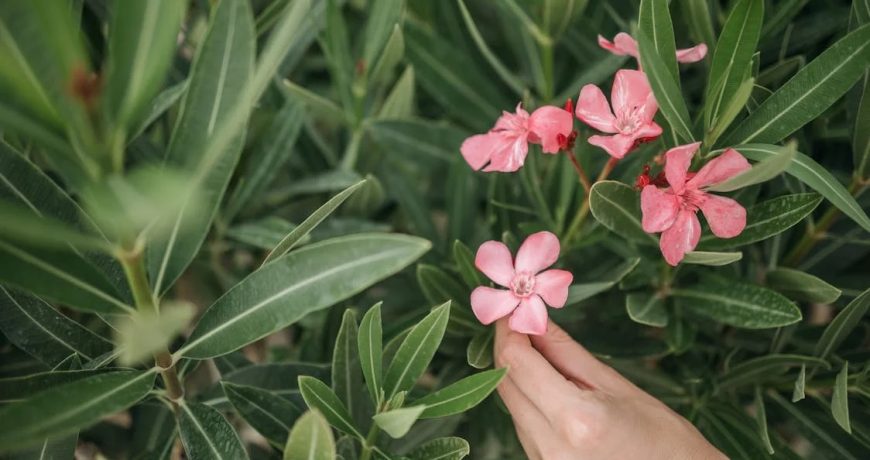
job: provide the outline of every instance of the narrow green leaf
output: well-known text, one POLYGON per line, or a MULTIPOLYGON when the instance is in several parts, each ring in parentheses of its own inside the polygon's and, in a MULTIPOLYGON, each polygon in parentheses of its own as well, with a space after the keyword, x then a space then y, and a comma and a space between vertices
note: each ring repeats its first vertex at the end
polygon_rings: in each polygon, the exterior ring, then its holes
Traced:
POLYGON ((419 418, 429 418, 444 417, 464 412, 476 406, 492 393, 507 373, 506 367, 477 373, 456 382, 415 401, 415 405, 426 406, 419 418))
POLYGON ((793 269, 780 267, 766 273, 766 284, 773 289, 778 291, 795 300, 827 304, 832 303, 840 297, 841 291, 818 277, 793 269))
POLYGON ((97 236, 83 233, 58 220, 37 214, 32 209, 19 205, 0 200, 0 216, 7 223, 0 230, 0 237, 8 242, 16 242, 31 246, 46 248, 57 248, 69 250, 94 251, 110 252, 112 248, 104 239, 97 236))
POLYGON ((478 369, 484 369, 490 367, 493 361, 493 353, 492 349, 494 336, 494 332, 492 328, 488 328, 479 332, 469 341, 466 352, 467 363, 471 366, 478 369))
POLYGON ((497 74, 517 95, 522 95, 525 90, 525 86, 501 61, 492 51, 483 38, 463 0, 456 0, 465 24, 479 51, 497 74))
POLYGON ((798 376, 795 381, 794 386, 791 402, 796 402, 805 399, 806 377, 806 364, 802 364, 798 376))
POLYGON ((139 136, 160 117, 166 113, 169 109, 179 101, 186 91, 188 86, 188 80, 185 80, 161 91, 150 103, 149 109, 146 114, 142 116, 140 120, 129 127, 129 141, 132 141, 139 136))
POLYGON ((801 312, 794 303, 776 292, 757 286, 736 282, 726 284, 698 285, 688 288, 672 289, 672 295, 683 302, 684 307, 693 312, 733 326, 753 329, 779 327, 800 321, 802 317, 801 312))
POLYGON ((58 371, 42 372, 25 376, 4 378, 0 379, 0 402, 9 402, 23 400, 33 396, 40 392, 53 388, 107 372, 105 369, 90 369, 88 370, 80 370, 58 371))
POLYGON ((455 240, 453 246, 453 259, 458 268, 459 273, 463 280, 470 289, 484 284, 484 281, 477 269, 474 260, 474 256, 470 249, 461 240, 455 240))
POLYGON ((763 398, 760 387, 756 387, 755 392, 755 399, 756 421, 758 425, 759 435, 768 453, 772 455, 775 453, 773 446, 772 446, 768 430, 766 411, 763 398))
POLYGON ((837 423, 848 433, 852 432, 849 414, 848 397, 848 370, 849 364, 847 360, 837 375, 834 386, 831 404, 832 415, 837 423))
POLYGON ((391 398, 400 391, 410 390, 416 381, 425 371, 438 348, 444 335, 450 314, 450 301, 436 308, 411 329, 410 333, 405 337, 390 364, 386 373, 384 383, 384 392, 387 399, 391 398))
POLYGON ((712 266, 724 266, 741 260, 743 256, 743 252, 716 252, 694 251, 686 253, 682 263, 712 266))
MULTIPOLYGON (((820 411, 811 410, 804 404, 792 404, 775 392, 768 392, 767 395, 770 400, 775 402, 784 412, 788 416, 795 421, 795 426, 816 446, 816 452, 830 452, 833 458, 855 460, 864 457, 855 453, 854 447, 857 443, 850 441, 846 435, 840 436, 842 432, 834 425, 826 422, 831 419, 820 411)), ((862 447, 861 453, 865 452, 867 447, 862 447)))
POLYGON ((396 83, 384 102, 378 115, 378 118, 385 119, 403 119, 411 117, 414 111, 415 95, 415 76, 413 66, 408 66, 396 83))
POLYGON ((0 411, 0 450, 6 450, 34 445, 46 438, 69 434, 95 423, 105 416, 127 408, 144 397, 152 388, 155 376, 155 371, 115 371, 92 376, 63 385, 38 393, 26 400, 4 406, 0 411))
POLYGON ((865 74, 865 81, 861 99, 856 113, 852 144, 853 154, 854 174, 858 177, 865 180, 870 179, 870 79, 865 74))
POLYGON ((283 447, 294 424, 301 414, 301 410, 292 403, 268 391, 254 387, 233 384, 228 382, 221 382, 222 387, 230 402, 241 417, 251 425, 255 430, 261 434, 274 446, 279 449, 283 447))
POLYGON ((751 98, 757 82, 752 78, 748 78, 742 82, 728 102, 722 110, 720 114, 709 128, 704 140, 704 145, 714 145, 719 138, 743 110, 751 98))
POLYGON ((349 117, 353 119, 354 95, 354 63, 351 53, 346 22, 342 13, 343 2, 336 0, 326 0, 326 25, 320 40, 333 82, 333 86, 338 94, 340 103, 349 117))
MULTIPOLYGON (((228 238, 259 249, 270 251, 280 243, 288 233, 292 231, 297 226, 280 217, 274 216, 267 216, 261 219, 248 222, 244 222, 229 228, 225 233, 228 238)), ((311 239, 307 237, 301 239, 299 244, 305 244, 311 239)))
POLYGON ((865 25, 851 32, 823 52, 788 81, 730 133, 721 140, 720 145, 734 145, 752 142, 765 143, 773 143, 778 142, 818 116, 845 94, 864 73, 870 56, 870 25, 865 25))
POLYGON ((376 414, 372 418, 377 425, 389 435, 393 438, 400 438, 406 435, 413 425, 418 419, 426 407, 422 405, 415 405, 415 406, 396 409, 376 414))
MULTIPOLYGON (((326 364, 297 362, 247 365, 222 374, 222 382, 254 387, 268 391, 274 395, 298 403, 299 390, 297 384, 298 376, 303 375, 313 376, 323 380, 328 380, 330 376, 330 366, 326 364)), ((198 401, 221 410, 230 408, 229 400, 220 384, 214 384, 212 387, 198 395, 198 401)))
POLYGON ((249 458, 245 449, 238 435, 232 426, 219 411, 203 404, 191 402, 180 402, 177 414, 179 433, 187 456, 192 459, 227 460, 240 460, 249 458))
POLYGON ((713 27, 709 1, 705 0, 689 0, 680 5, 684 8, 685 19, 694 41, 706 44, 710 49, 715 49, 717 45, 717 39, 713 27))
MULTIPOLYGON (((654 42, 647 33, 640 29, 638 39, 641 65, 644 69, 651 88, 659 105, 660 111, 677 135, 686 143, 694 140, 691 127, 691 119, 676 76, 676 71, 670 71, 664 58, 656 51, 654 42)), ((672 51, 670 57, 675 62, 674 52, 672 51)), ((649 1, 649 3, 666 3, 664 2, 655 2, 649 1)))
POLYGON ((371 85, 386 81, 391 78, 393 69, 401 62, 404 57, 405 51, 405 43, 402 29, 399 24, 395 24, 391 33, 390 37, 384 47, 383 51, 369 73, 369 81, 371 85))
POLYGON ((372 4, 369 10, 369 16, 365 28, 363 56, 364 61, 369 65, 373 65, 380 56, 396 24, 401 22, 404 11, 405 0, 383 0, 372 4))
POLYGON ((337 429, 342 432, 356 437, 357 439, 364 440, 365 438, 355 426, 353 421, 347 409, 334 392, 325 384, 316 378, 305 376, 300 376, 298 380, 298 386, 305 401, 309 408, 314 409, 322 413, 328 422, 337 429))
POLYGON ((658 294, 636 293, 626 295, 626 310, 630 318, 637 323, 655 327, 665 327, 668 323, 668 315, 662 298, 658 294))
POLYGON ((824 360, 816 357, 790 354, 772 354, 751 359, 734 366, 719 377, 718 386, 721 389, 735 388, 744 385, 752 384, 771 379, 795 366, 819 367, 829 369, 830 365, 824 360))
POLYGON ((640 44, 647 40, 650 46, 650 57, 657 55, 663 69, 666 69, 674 79, 679 76, 673 27, 670 15, 668 2, 657 0, 641 0, 638 15, 638 30, 641 36, 645 36, 646 40, 639 39, 640 44))
POLYGON ((376 408, 380 403, 381 384, 383 371, 382 367, 383 345, 381 315, 381 308, 382 302, 378 302, 367 311, 363 317, 359 328, 358 349, 360 363, 370 397, 376 408))
POLYGON ((412 460, 431 460, 435 459, 442 460, 460 460, 466 457, 470 452, 470 447, 467 441, 458 437, 447 437, 443 438, 438 438, 425 443, 417 447, 408 454, 408 458, 412 460))
POLYGON ((458 161, 457 148, 467 134, 456 128, 446 124, 434 124, 420 120, 410 119, 412 120, 380 120, 370 124, 367 128, 377 143, 390 150, 396 155, 402 158, 430 158, 439 162, 448 161, 446 162, 458 161))
POLYGON ((621 281, 626 276, 633 271, 636 266, 640 263, 640 258, 631 258, 618 265, 601 276, 599 280, 580 283, 576 283, 570 286, 566 305, 573 305, 600 293, 606 291, 621 281))
POLYGON ((794 145, 789 145, 778 154, 768 157, 761 161, 753 165, 750 169, 736 175, 724 181, 708 187, 708 191, 719 192, 728 192, 770 180, 787 170, 796 156, 797 152, 794 145))
POLYGON ((307 314, 327 307, 358 293, 373 284, 397 272, 421 256, 430 246, 428 242, 418 238, 394 234, 359 234, 320 242, 281 257, 247 277, 218 300, 203 314, 185 345, 176 354, 199 359, 225 354, 292 324, 307 314))
POLYGON ((9 460, 57 460, 71 458, 75 459, 75 453, 78 442, 78 432, 68 435, 60 437, 48 438, 41 443, 27 450, 16 452, 5 458, 9 460))
POLYGON ((162 403, 157 401, 137 405, 131 410, 132 416, 132 438, 129 445, 130 452, 135 452, 145 458, 156 460, 169 460, 177 437, 176 423, 171 409, 162 403))
POLYGON ((332 432, 324 417, 318 411, 310 410, 301 417, 293 427, 287 440, 284 449, 283 460, 336 460, 336 448, 332 432))
POLYGON ((468 306, 469 292, 461 283, 444 271, 434 266, 426 264, 419 264, 417 268, 417 280, 426 299, 432 305, 437 305, 449 301, 451 302, 450 320, 448 324, 447 332, 452 335, 470 336, 481 329, 479 322, 475 319, 468 306))
POLYGON ((640 194, 629 186, 619 182, 610 180, 596 182, 591 189, 590 200, 590 210, 597 221, 615 233, 633 241, 657 245, 658 241, 654 236, 643 231, 641 224, 640 205, 640 194))
POLYGON ((828 357, 848 336, 859 324, 862 319, 870 308, 870 288, 863 292, 851 302, 829 323, 815 347, 814 354, 823 359, 828 357))
POLYGON ((311 91, 288 80, 284 79, 279 87, 283 93, 292 99, 304 104, 310 111, 320 115, 326 120, 345 122, 346 118, 345 114, 342 109, 330 100, 323 97, 311 91))
POLYGON ((333 390, 348 409, 351 416, 354 420, 362 420, 364 408, 363 403, 364 396, 362 388, 363 380, 360 356, 356 349, 359 341, 359 334, 355 310, 348 309, 343 313, 342 322, 335 342, 332 360, 332 377, 331 382, 333 390))

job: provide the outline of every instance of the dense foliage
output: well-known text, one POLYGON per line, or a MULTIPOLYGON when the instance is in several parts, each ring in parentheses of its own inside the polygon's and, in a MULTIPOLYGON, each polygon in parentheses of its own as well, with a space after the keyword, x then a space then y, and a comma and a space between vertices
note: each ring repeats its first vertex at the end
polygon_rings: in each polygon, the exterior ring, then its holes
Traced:
POLYGON ((0 3, 0 454, 25 458, 109 457, 114 458, 311 458, 523 458, 508 414, 492 394, 506 370, 492 368, 492 328, 480 324, 471 310, 471 290, 490 283, 475 266, 475 250, 486 240, 500 240, 514 251, 529 234, 550 231, 562 242, 558 268, 574 273, 565 307, 549 315, 596 355, 692 421, 717 447, 733 458, 866 458, 870 450, 870 217, 870 77, 870 2, 785 0, 619 0, 237 0, 31 0, 0 3), (502 111, 577 104, 580 87, 594 83, 608 94, 617 70, 642 67, 656 101, 661 135, 647 138, 617 162, 589 138, 599 132, 574 119, 575 134, 549 146, 530 145, 524 165, 513 173, 474 171, 459 152, 465 138, 489 130, 502 111), (696 249, 666 261, 641 211, 641 188, 660 184, 665 150, 700 141, 691 172, 736 149, 753 167, 704 190, 735 199, 746 212, 746 224, 737 235, 717 239, 705 223, 696 249), (607 53, 597 40, 628 31, 639 41, 638 59, 607 53), (698 63, 678 64, 674 51, 702 42, 709 51, 698 63))

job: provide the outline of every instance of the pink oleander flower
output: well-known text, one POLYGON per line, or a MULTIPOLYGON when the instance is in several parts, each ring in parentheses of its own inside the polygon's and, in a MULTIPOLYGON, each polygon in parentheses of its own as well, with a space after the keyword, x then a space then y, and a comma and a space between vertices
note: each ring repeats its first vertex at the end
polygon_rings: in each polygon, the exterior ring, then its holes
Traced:
MULTIPOLYGON (((616 55, 625 55, 633 57, 639 61, 639 54, 637 41, 627 33, 621 32, 615 36, 613 42, 609 41, 602 36, 598 34, 598 45, 616 55)), ((700 61, 706 56, 707 50, 707 46, 702 43, 690 48, 676 50, 676 57, 678 62, 683 63, 692 63, 700 61)))
POLYGON ((611 94, 611 103, 609 104, 600 88, 592 84, 585 85, 581 90, 576 108, 576 116, 586 124, 611 136, 593 135, 587 140, 591 144, 601 147, 614 158, 621 159, 630 151, 640 143, 656 138, 662 133, 662 128, 653 120, 658 107, 644 72, 624 69, 616 72, 611 94))
POLYGON ((555 106, 546 106, 538 108, 530 115, 519 103, 516 108, 516 113, 503 112, 492 129, 486 133, 471 136, 464 141, 460 149, 463 157, 474 170, 479 170, 488 164, 484 171, 514 172, 523 166, 528 150, 528 143, 540 144, 544 153, 558 153, 565 139, 570 137, 573 130, 573 119, 571 113, 555 106))
POLYGON ((737 151, 729 148, 724 153, 705 164, 696 174, 687 172, 691 161, 701 142, 671 148, 665 155, 664 177, 669 187, 660 188, 653 184, 646 185, 641 193, 642 227, 648 234, 661 232, 660 247, 665 260, 674 267, 681 261, 686 253, 692 251, 697 246, 701 232, 697 211, 701 209, 714 235, 721 238, 731 238, 740 234, 746 226, 746 211, 739 203, 732 199, 707 193, 704 188, 724 181, 750 168, 748 161, 737 151))
POLYGON ((475 265, 488 277, 497 284, 508 289, 496 289, 484 286, 477 287, 471 294, 471 304, 474 314, 481 323, 487 325, 510 314, 509 327, 516 332, 535 335, 541 335, 547 332, 548 315, 545 303, 554 308, 561 308, 566 304, 569 287, 573 280, 573 275, 565 270, 554 269, 543 271, 558 260, 560 249, 558 238, 552 233, 543 231, 531 235, 523 242, 514 261, 507 246, 498 241, 487 241, 480 246, 476 254, 475 265))

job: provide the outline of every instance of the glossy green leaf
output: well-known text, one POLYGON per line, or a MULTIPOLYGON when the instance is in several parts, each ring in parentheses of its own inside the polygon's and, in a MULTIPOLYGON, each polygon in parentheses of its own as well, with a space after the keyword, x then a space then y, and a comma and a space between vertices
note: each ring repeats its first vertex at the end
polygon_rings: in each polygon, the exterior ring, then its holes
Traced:
POLYGON ((682 262, 688 264, 692 264, 712 266, 724 266, 741 260, 743 256, 743 252, 717 252, 695 251, 687 252, 682 262))
POLYGON ((836 376, 831 403, 832 414, 836 422, 848 433, 852 432, 849 413, 848 396, 848 374, 849 364, 847 360, 836 376))
POLYGON ((755 400, 756 420, 758 427, 759 435, 768 453, 772 455, 775 453, 773 446, 772 446, 768 430, 767 417, 763 398, 760 387, 756 387, 755 392, 755 400))
POLYGON ((851 32, 823 52, 768 98, 718 144, 723 145, 734 145, 752 142, 763 143, 773 143, 778 142, 818 116, 845 94, 864 73, 870 56, 870 25, 865 25, 851 32))
POLYGON ((247 453, 238 435, 232 426, 219 411, 206 405, 192 402, 181 402, 177 413, 179 433, 187 456, 192 459, 204 459, 237 460, 248 459, 247 453))
MULTIPOLYGON (((656 0, 641 0, 638 15, 638 30, 640 36, 645 36, 650 46, 650 57, 657 55, 663 69, 668 70, 674 79, 679 77, 673 26, 670 15, 668 2, 664 2, 656 0)), ((640 38, 638 42, 644 42, 640 38)))
POLYGON ((720 376, 718 380, 718 387, 722 389, 732 388, 755 383, 759 383, 767 379, 773 378, 792 367, 798 366, 819 367, 827 369, 831 366, 824 360, 810 356, 783 354, 770 354, 742 362, 736 365, 720 376))
POLYGON ((309 408, 314 409, 320 412, 332 426, 344 433, 354 436, 358 439, 363 440, 365 438, 355 426, 352 418, 347 409, 335 393, 325 384, 316 378, 305 376, 300 376, 298 380, 298 386, 305 401, 309 408))
POLYGON ((263 263, 264 266, 289 252, 300 240, 306 236, 318 225, 331 214, 350 196, 367 182, 365 179, 351 186, 346 189, 332 198, 319 208, 289 233, 279 243, 267 256, 263 263))
POLYGON ((178 34, 187 4, 172 0, 115 0, 112 5, 108 36, 108 54, 106 73, 106 94, 108 110, 117 129, 124 131, 141 118, 162 85, 175 53, 178 34))
POLYGON ((754 205, 747 209, 746 226, 741 234, 733 238, 725 239, 718 238, 711 234, 702 235, 698 248, 703 251, 725 249, 744 245, 764 240, 787 230, 808 216, 818 205, 821 201, 821 197, 813 193, 780 196, 754 205))
POLYGON ((318 411, 312 410, 305 413, 294 425, 284 448, 283 460, 336 460, 336 447, 332 432, 326 420, 318 411))
POLYGON ((739 0, 733 7, 726 20, 718 39, 711 63, 707 88, 705 111, 706 127, 711 127, 717 124, 719 119, 731 101, 736 98, 739 89, 750 72, 751 61, 759 40, 764 14, 764 0, 739 0))
POLYGON ((86 360, 91 360, 112 350, 112 344, 83 326, 58 312, 50 305, 39 298, 23 292, 0 286, 0 330, 13 344, 50 366, 55 366, 67 356, 74 352, 86 360))
POLYGON ((780 267, 767 272, 766 279, 766 285, 774 289, 795 300, 817 303, 832 303, 840 297, 841 291, 823 280, 813 275, 793 269, 780 267))
POLYGON ((385 375, 384 388, 385 397, 390 400, 397 392, 409 390, 428 366, 439 346, 444 334, 450 314, 450 301, 436 308, 411 329, 410 333, 405 337, 391 362, 385 375))
POLYGON ((24 376, 4 378, 0 379, 0 402, 8 402, 22 400, 26 399, 42 391, 108 372, 103 369, 91 369, 89 370, 77 370, 42 372, 24 376))
POLYGON ((644 232, 641 225, 640 202, 640 193, 629 186, 616 181, 599 181, 592 186, 590 198, 590 210, 597 221, 615 233, 633 241, 643 242, 657 245, 658 241, 655 236, 644 232))
POLYGON ((288 434, 301 413, 300 409, 290 402, 268 391, 254 387, 233 384, 226 382, 221 382, 225 394, 239 415, 268 440, 275 448, 282 448, 286 442, 288 434))
POLYGON ((341 325, 334 345, 332 361, 332 377, 331 382, 333 390, 348 409, 350 414, 354 420, 362 420, 364 411, 363 376, 361 372, 361 360, 357 348, 359 340, 359 335, 356 312, 351 309, 346 309, 343 315, 341 325))
POLYGON ((726 284, 698 285, 688 288, 677 288, 672 290, 671 294, 682 302, 687 309, 697 314, 709 317, 717 321, 739 327, 754 329, 778 327, 798 322, 802 317, 801 312, 793 302, 773 291, 749 284, 730 282, 726 284))
POLYGON ((376 424, 392 438, 400 438, 406 435, 413 425, 418 419, 426 407, 421 405, 417 405, 409 407, 395 409, 376 414, 372 418, 376 424))
MULTIPOLYGON (((670 71, 668 65, 660 53, 656 50, 656 46, 649 34, 639 29, 638 42, 641 62, 654 95, 659 105, 659 109, 674 131, 685 143, 691 142, 694 138, 691 127, 691 119, 677 79, 676 70, 670 71)), ((675 52, 673 48, 673 36, 671 31, 670 58, 675 62, 675 52)), ((664 3, 650 1, 647 3, 664 3)))
POLYGON ((381 301, 367 310, 361 321, 358 338, 358 349, 360 364, 370 397, 375 406, 380 405, 380 395, 382 388, 381 384, 383 376, 382 366, 383 350, 383 345, 381 315, 381 301))
POLYGON ((408 453, 408 458, 412 460, 430 460, 434 459, 443 460, 460 460, 466 457, 470 452, 470 447, 467 441, 458 437, 445 437, 435 439, 427 442, 414 449, 408 453))
POLYGON ((625 277, 634 270, 640 262, 640 258, 635 257, 627 260, 610 270, 601 276, 600 280, 572 284, 569 288, 569 294, 565 305, 573 305, 600 293, 606 291, 618 283, 625 277))
POLYGON ((860 323, 861 319, 865 316, 870 306, 870 288, 863 292, 838 313, 836 317, 829 323, 815 347, 814 354, 819 357, 824 359, 839 346, 860 323))
POLYGON ((472 375, 414 401, 415 405, 425 406, 425 410, 420 414, 420 418, 432 418, 449 416, 467 411, 481 402, 495 389, 507 373, 507 368, 501 368, 480 372, 472 375))
POLYGON ((853 137, 852 144, 853 154, 854 174, 858 177, 866 180, 870 178, 870 79, 866 75, 861 99, 856 113, 853 131, 853 137))
POLYGON ((60 436, 76 432, 80 428, 86 427, 95 423, 105 416, 127 408, 144 397, 151 390, 155 376, 155 371, 116 371, 92 376, 63 385, 58 386, 36 394, 28 399, 0 408, 0 450, 6 450, 34 445, 47 437, 60 436))
POLYGON ((750 169, 736 175, 722 182, 712 185, 706 189, 713 192, 729 192, 767 181, 783 173, 790 165, 797 153, 793 145, 787 147, 779 153, 769 157, 753 165, 750 169))
POLYGON ((794 386, 791 402, 797 402, 806 398, 805 392, 806 386, 806 365, 802 363, 798 376, 795 381, 794 386))
POLYGON ((469 341, 466 351, 466 360, 469 365, 477 369, 484 369, 490 367, 493 361, 493 346, 494 332, 492 328, 488 328, 479 332, 469 341))
POLYGON ((662 298, 656 294, 651 295, 646 293, 634 293, 626 295, 626 310, 630 318, 637 323, 655 327, 665 327, 668 323, 668 315, 662 298))
POLYGON ((418 258, 429 249, 429 242, 418 238, 395 234, 360 234, 316 243, 279 258, 247 277, 218 300, 203 314, 186 343, 176 354, 199 359, 225 354, 292 324, 307 314, 330 306, 360 292, 371 285, 397 272, 418 258))

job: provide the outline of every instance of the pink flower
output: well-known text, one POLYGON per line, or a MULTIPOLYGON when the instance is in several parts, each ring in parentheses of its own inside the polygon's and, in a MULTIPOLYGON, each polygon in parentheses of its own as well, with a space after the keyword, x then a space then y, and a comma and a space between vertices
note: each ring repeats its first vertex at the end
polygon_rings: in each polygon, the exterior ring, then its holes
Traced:
MULTIPOLYGON (((617 55, 626 55, 631 56, 639 61, 639 54, 637 41, 627 33, 620 32, 615 36, 613 42, 609 41, 602 36, 598 34, 598 42, 601 47, 617 55)), ((677 50, 676 55, 677 61, 681 63, 692 63, 700 61, 706 56, 707 50, 707 46, 702 43, 691 48, 677 50)))
POLYGON ((566 138, 570 136, 573 129, 573 120, 570 112, 554 106, 546 106, 538 108, 530 115, 518 103, 515 114, 504 112, 489 132, 472 136, 466 139, 461 146, 461 152, 464 158, 474 170, 479 170, 488 164, 484 171, 514 172, 523 166, 528 150, 528 143, 541 144, 544 153, 558 153, 566 138))
POLYGON ((595 85, 587 84, 581 90, 576 109, 576 116, 582 121, 597 130, 614 135, 607 136, 595 135, 588 139, 589 143, 603 148, 608 154, 617 159, 621 159, 639 143, 656 138, 662 133, 662 128, 652 120, 658 107, 654 96, 644 73, 636 70, 623 70, 616 72, 611 94, 612 111, 601 89, 595 85))
POLYGON ((644 231, 651 233, 661 232, 660 247, 666 261, 673 266, 677 265, 685 255, 697 246, 701 232, 700 225, 696 212, 701 209, 714 235, 721 238, 731 238, 740 234, 746 226, 746 210, 733 199, 710 194, 703 188, 722 182, 750 168, 748 161, 735 149, 728 149, 722 154, 705 165, 696 173, 688 173, 692 158, 699 146, 699 142, 673 148, 666 152, 664 172, 666 180, 670 187, 662 189, 654 185, 646 185, 641 193, 642 226, 644 231))
POLYGON ((573 275, 568 271, 556 269, 542 271, 558 260, 560 245, 557 237, 552 233, 544 231, 530 235, 521 246, 514 261, 508 248, 503 243, 495 241, 487 241, 478 248, 475 261, 477 268, 498 285, 509 288, 505 290, 481 286, 476 288, 471 295, 471 303, 474 314, 482 324, 489 324, 512 313, 509 323, 510 328, 521 333, 539 335, 546 333, 548 316, 545 303, 554 308, 562 308, 567 300, 569 286, 573 280, 573 275))

